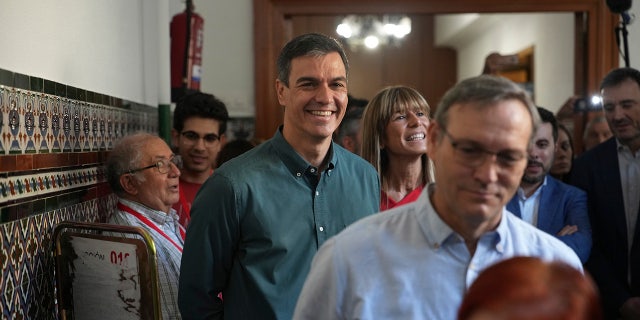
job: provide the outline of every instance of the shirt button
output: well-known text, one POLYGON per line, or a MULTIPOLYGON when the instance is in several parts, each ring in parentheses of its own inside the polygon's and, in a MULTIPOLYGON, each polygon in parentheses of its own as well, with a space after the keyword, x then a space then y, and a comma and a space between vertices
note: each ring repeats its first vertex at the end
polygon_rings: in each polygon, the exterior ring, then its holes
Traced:
POLYGON ((319 191, 316 191, 315 194, 317 196, 319 196, 319 191))
POLYGON ((503 250, 503 246, 501 244, 497 244, 496 246, 496 250, 500 252, 504 251, 503 250))
POLYGON ((315 168, 311 168, 310 171, 311 173, 315 173, 316 169, 315 171, 315 168))
POLYGON ((301 176, 301 173, 297 172, 299 173, 296 173, 296 176, 299 177, 301 176))
POLYGON ((323 232, 324 231, 324 227, 320 226, 319 229, 320 232, 323 232))

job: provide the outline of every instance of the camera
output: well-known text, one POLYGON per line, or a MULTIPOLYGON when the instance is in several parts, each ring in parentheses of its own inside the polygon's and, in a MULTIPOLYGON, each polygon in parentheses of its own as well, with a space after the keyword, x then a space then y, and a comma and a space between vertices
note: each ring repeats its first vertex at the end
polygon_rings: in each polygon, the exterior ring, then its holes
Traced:
POLYGON ((574 112, 579 112, 598 111, 602 109, 602 101, 600 96, 594 96, 590 98, 584 97, 575 100, 573 107, 574 112))

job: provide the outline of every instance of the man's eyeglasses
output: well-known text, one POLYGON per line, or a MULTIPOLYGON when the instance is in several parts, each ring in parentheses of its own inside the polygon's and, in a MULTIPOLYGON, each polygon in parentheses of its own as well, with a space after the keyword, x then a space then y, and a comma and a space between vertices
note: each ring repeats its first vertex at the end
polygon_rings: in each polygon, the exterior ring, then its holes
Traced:
POLYGON ((190 145, 196 144, 201 138, 206 146, 211 146, 220 140, 220 136, 216 134, 212 133, 211 134, 207 134, 201 137, 199 134, 192 131, 186 131, 181 133, 181 134, 185 139, 186 143, 190 145))
POLYGON ((130 170, 127 173, 131 174, 152 168, 157 168, 158 172, 162 174, 166 174, 170 172, 171 168, 171 164, 172 165, 179 169, 183 168, 182 167, 182 160, 180 156, 175 155, 168 159, 162 159, 153 164, 148 166, 130 170))
POLYGON ((440 126, 441 130, 449 140, 454 151, 454 156, 460 164, 473 168, 481 166, 485 161, 488 156, 495 156, 499 166, 505 169, 511 169, 527 157, 523 152, 508 150, 496 152, 490 151, 485 149, 475 142, 455 139, 443 126, 440 126))

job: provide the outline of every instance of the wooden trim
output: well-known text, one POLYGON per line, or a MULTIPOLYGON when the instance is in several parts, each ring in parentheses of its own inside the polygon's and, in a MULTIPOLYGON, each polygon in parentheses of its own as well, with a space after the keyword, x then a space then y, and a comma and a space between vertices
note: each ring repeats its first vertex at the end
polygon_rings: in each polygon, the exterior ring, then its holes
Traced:
POLYGON ((574 15, 575 26, 574 24, 574 62, 575 66, 574 71, 574 94, 583 94, 587 91, 586 74, 588 64, 587 61, 587 56, 586 52, 588 40, 587 35, 587 23, 588 21, 586 12, 576 12, 574 15))
POLYGON ((265 139, 271 137, 282 120, 282 110, 278 105, 274 87, 274 81, 276 77, 275 62, 280 49, 290 37, 291 32, 286 22, 288 16, 299 14, 337 15, 351 13, 396 13, 419 14, 459 13, 469 12, 486 13, 527 12, 586 12, 586 38, 584 62, 576 61, 576 92, 597 91, 598 83, 609 70, 618 66, 618 55, 613 32, 618 18, 610 13, 604 1, 600 0, 422 0, 352 0, 348 1, 328 0, 254 0, 254 42, 256 123, 255 134, 257 138, 265 139))

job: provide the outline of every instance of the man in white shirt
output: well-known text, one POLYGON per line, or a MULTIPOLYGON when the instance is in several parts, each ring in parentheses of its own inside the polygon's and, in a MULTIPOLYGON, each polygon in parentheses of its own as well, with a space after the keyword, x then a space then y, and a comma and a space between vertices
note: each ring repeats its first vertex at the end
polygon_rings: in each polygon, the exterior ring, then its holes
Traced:
POLYGON ((546 260, 562 260, 582 271, 581 263, 573 251, 559 240, 518 219, 505 209, 505 205, 516 191, 527 162, 527 148, 533 132, 539 121, 539 116, 527 93, 508 79, 487 75, 464 80, 445 94, 428 129, 428 154, 435 164, 435 183, 428 185, 416 201, 360 220, 326 242, 315 256, 294 313, 294 319, 455 319, 458 307, 466 290, 482 270, 496 262, 517 255, 541 257, 546 260))

